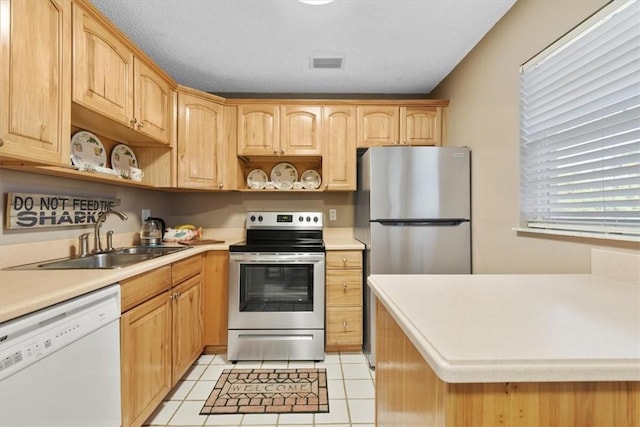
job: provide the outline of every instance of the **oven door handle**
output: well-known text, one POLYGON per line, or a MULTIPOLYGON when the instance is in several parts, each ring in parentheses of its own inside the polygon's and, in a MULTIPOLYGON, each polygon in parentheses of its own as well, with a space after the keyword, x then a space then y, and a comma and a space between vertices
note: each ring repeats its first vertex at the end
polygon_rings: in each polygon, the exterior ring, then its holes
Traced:
POLYGON ((230 262, 268 264, 289 264, 293 263, 304 264, 308 264, 312 263, 315 264, 325 262, 324 254, 320 256, 316 255, 308 256, 298 254, 260 255, 250 254, 252 255, 242 255, 230 255, 230 262))

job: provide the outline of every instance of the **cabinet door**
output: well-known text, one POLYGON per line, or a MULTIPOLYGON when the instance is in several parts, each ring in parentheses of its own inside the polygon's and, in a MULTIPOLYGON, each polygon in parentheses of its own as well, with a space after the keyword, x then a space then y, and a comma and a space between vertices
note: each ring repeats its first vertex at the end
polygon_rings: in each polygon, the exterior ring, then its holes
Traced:
POLYGON ((279 154, 284 156, 313 155, 321 155, 321 115, 322 107, 306 106, 280 106, 281 117, 280 126, 281 137, 279 150, 279 154))
POLYGON ((348 270, 344 271, 326 270, 326 302, 328 306, 360 306, 362 303, 362 291, 363 283, 362 270, 348 270))
POLYGON ((204 342, 204 346, 210 346, 217 347, 217 350, 227 347, 227 335, 228 291, 229 251, 211 251, 206 254, 204 271, 205 273, 203 296, 204 342))
POLYGON ((400 121, 401 125, 400 130, 400 140, 402 144, 411 145, 433 145, 437 146, 441 145, 442 123, 442 107, 400 107, 400 113, 401 117, 400 121))
POLYGON ((132 425, 141 425, 162 400, 172 387, 171 378, 172 367, 171 363, 172 303, 169 292, 164 292, 156 297, 124 313, 121 318, 121 360, 122 382, 122 425, 126 427, 132 425))
POLYGON ((0 154, 18 158, 60 164, 69 164, 71 57, 71 4, 64 0, 18 1, 0 0, 0 7, 0 86, 2 94, 0 98, 0 154))
POLYGON ((351 191, 356 189, 356 108, 348 106, 323 106, 322 141, 323 163, 322 167, 323 173, 323 182, 325 190, 340 190, 351 191))
POLYGON ((203 339, 201 305, 201 275, 196 275, 173 288, 173 298, 174 302, 173 315, 173 380, 172 385, 175 385, 201 353, 203 346, 203 339))
POLYGON ((223 189, 225 147, 223 143, 223 107, 210 101, 184 93, 178 93, 178 187, 188 188, 223 189))
POLYGON ((133 115, 133 54, 118 37, 106 28, 92 15, 79 6, 74 5, 73 43, 74 47, 73 70, 73 101, 83 105, 128 126, 132 125, 133 115))
POLYGON ((332 250, 326 252, 326 268, 329 269, 339 270, 356 269, 362 269, 362 251, 344 251, 332 250))
POLYGON ((279 129, 279 107, 272 105, 240 105, 237 109, 238 118, 237 149, 238 155, 263 155, 270 156, 277 155, 279 146, 278 142, 280 138, 279 129))
POLYGON ((135 129, 161 142, 169 144, 171 137, 173 114, 173 99, 171 87, 160 75, 153 70, 143 61, 136 58, 134 64, 134 115, 135 119, 134 124, 135 129))
POLYGON ((398 136, 399 128, 399 107, 393 106, 358 106, 358 112, 357 147, 367 147, 393 145, 398 144, 399 140, 398 136))
POLYGON ((362 344, 362 307, 328 307, 326 311, 326 343, 327 351, 334 351, 337 349, 345 350, 349 348, 359 348, 362 344))

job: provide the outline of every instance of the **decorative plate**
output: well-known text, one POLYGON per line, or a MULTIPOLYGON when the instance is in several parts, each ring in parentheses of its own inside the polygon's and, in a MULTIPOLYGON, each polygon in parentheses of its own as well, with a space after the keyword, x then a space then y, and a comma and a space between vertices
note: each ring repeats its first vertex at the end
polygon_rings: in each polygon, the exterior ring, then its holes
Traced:
POLYGON ((97 136, 90 132, 86 131, 77 131, 71 138, 71 158, 72 164, 83 170, 94 170, 98 167, 104 167, 106 163, 106 154, 104 146, 97 136))
POLYGON ((268 176, 263 170, 259 169, 254 169, 248 174, 247 179, 247 186, 252 189, 260 189, 264 188, 268 180, 268 176))
POLYGON ((298 173, 295 167, 289 163, 283 162, 275 165, 270 174, 271 181, 273 181, 276 188, 279 189, 288 189, 293 188, 293 184, 298 178, 298 173))
POLYGON ((303 172, 301 176, 301 181, 306 189, 316 189, 320 187, 321 183, 321 177, 317 171, 309 169, 303 172))
POLYGON ((122 144, 118 144, 112 149, 111 154, 111 165, 118 175, 130 178, 130 168, 138 168, 138 164, 137 159, 135 155, 131 149, 126 145, 122 144))

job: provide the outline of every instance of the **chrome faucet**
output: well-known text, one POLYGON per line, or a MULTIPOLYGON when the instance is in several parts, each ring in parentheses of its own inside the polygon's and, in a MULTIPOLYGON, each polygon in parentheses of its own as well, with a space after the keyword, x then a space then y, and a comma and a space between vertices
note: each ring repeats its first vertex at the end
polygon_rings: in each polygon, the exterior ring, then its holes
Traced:
POLYGON ((116 214, 124 221, 128 219, 127 215, 120 211, 108 210, 101 213, 98 217, 95 224, 94 233, 94 246, 93 253, 99 253, 103 252, 101 244, 100 235, 100 229, 101 225, 106 219, 109 214, 116 214))

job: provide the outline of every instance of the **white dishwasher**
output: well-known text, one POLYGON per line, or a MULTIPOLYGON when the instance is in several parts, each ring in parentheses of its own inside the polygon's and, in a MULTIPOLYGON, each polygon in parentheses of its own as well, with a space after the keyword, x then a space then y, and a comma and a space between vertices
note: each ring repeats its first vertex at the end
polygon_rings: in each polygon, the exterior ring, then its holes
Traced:
POLYGON ((95 427, 102 426, 115 427, 121 425, 120 382, 120 286, 116 284, 21 317, 0 324, 0 427, 34 426, 95 427))

